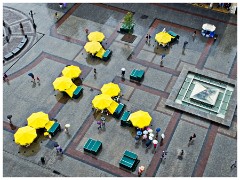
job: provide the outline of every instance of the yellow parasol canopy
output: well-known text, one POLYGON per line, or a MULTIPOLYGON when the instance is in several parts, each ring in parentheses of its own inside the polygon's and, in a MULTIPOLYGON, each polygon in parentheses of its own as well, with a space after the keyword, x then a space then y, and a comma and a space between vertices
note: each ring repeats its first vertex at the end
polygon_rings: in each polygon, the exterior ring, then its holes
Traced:
POLYGON ((74 91, 77 89, 77 86, 73 83, 69 89, 65 90, 65 91, 72 99, 74 91))
POLYGON ((56 90, 63 91, 70 88, 73 83, 71 79, 67 77, 61 76, 63 77, 60 77, 56 78, 54 82, 53 83, 54 89, 56 90))
POLYGON ((31 116, 29 116, 27 120, 28 122, 28 126, 30 126, 36 129, 43 128, 44 128, 48 121, 49 121, 49 117, 48 114, 47 114, 43 112, 35 112, 37 113, 32 113, 31 116))
POLYGON ((63 70, 62 72, 63 76, 67 77, 73 79, 71 78, 75 78, 79 77, 80 73, 81 75, 81 70, 78 66, 70 65, 71 66, 66 66, 63 70))
POLYGON ((101 92, 104 94, 111 96, 111 97, 116 96, 120 93, 120 89, 118 85, 119 84, 115 84, 111 82, 107 84, 104 84, 102 88, 101 87, 101 92))
POLYGON ((88 36, 89 41, 93 41, 102 42, 103 41, 105 37, 103 33, 102 32, 94 31, 96 32, 91 32, 88 36))
POLYGON ((45 128, 47 131, 52 127, 55 122, 56 121, 48 121, 48 122, 45 126, 45 128))
POLYGON ((161 32, 157 34, 156 33, 155 40, 159 43, 161 43, 166 44, 170 42, 172 38, 175 38, 173 37, 169 34, 166 32, 161 32))
POLYGON ((27 126, 19 128, 15 134, 14 135, 15 143, 19 144, 23 146, 30 145, 34 140, 37 136, 36 129, 33 128, 29 126, 27 126))
POLYGON ((91 42, 87 42, 85 46, 84 45, 84 49, 86 50, 86 52, 93 54, 97 53, 102 47, 102 46, 99 42, 93 41, 91 42))
POLYGON ((110 106, 113 101, 109 95, 101 94, 96 96, 95 96, 93 100, 92 101, 93 106, 98 109, 101 110, 102 110, 110 106))
POLYGON ((152 119, 152 117, 148 114, 150 113, 140 110, 136 112, 135 112, 130 115, 128 119, 131 121, 134 127, 143 128, 150 125, 150 123, 152 119))

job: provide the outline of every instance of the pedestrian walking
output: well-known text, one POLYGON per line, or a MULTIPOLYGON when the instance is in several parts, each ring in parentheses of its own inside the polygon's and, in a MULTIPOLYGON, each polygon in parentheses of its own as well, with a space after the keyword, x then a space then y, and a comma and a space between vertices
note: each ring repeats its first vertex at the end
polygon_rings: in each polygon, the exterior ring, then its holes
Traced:
POLYGON ((183 47, 183 49, 185 49, 187 44, 189 43, 186 41, 185 40, 183 47))
POLYGON ((23 30, 23 26, 21 22, 18 24, 20 25, 20 29, 23 30))
POLYGON ((146 149, 148 149, 152 141, 150 140, 148 140, 145 145, 146 145, 146 149))
POLYGON ((150 40, 151 38, 150 34, 147 34, 146 37, 146 43, 150 44, 150 40))
POLYGON ((102 128, 105 128, 105 120, 107 120, 103 117, 101 117, 101 124, 102 128))
POLYGON ((218 35, 216 33, 214 36, 214 43, 217 39, 218 35))
POLYGON ((7 42, 8 44, 9 42, 9 37, 7 35, 5 38, 7 42))
POLYGON ((183 158, 184 152, 182 149, 178 156, 178 159, 182 160, 181 159, 183 158))
POLYGON ((11 35, 12 32, 10 27, 8 27, 9 36, 10 35, 11 35))
POLYGON ((102 128, 101 124, 103 124, 99 121, 97 121, 97 123, 99 126, 98 125, 98 130, 102 128))
POLYGON ((89 31, 90 30, 86 29, 85 30, 86 35, 88 35, 89 31))
POLYGON ((35 82, 35 79, 33 73, 29 73, 28 75, 34 80, 31 82, 35 82))
POLYGON ((145 133, 142 137, 142 142, 146 140, 148 138, 146 134, 145 133))
POLYGON ((12 121, 11 118, 12 120, 12 115, 8 115, 7 118, 10 124, 11 125, 12 125, 12 121))
POLYGON ((55 12, 55 17, 57 21, 59 17, 59 16, 57 12, 55 12))
POLYGON ((60 145, 59 144, 56 148, 58 154, 59 153, 63 154, 63 151, 60 145))
POLYGON ((125 75, 125 68, 123 68, 121 69, 122 73, 121 72, 123 78, 125 75))
POLYGON ((236 159, 232 165, 231 164, 231 169, 238 167, 237 166, 237 162, 236 159))
POLYGON ((194 138, 196 138, 196 134, 194 133, 191 137, 190 135, 188 146, 192 143, 194 138))
POLYGON ((193 35, 192 33, 193 40, 194 42, 196 35, 196 33, 198 32, 194 31, 193 35))
POLYGON ((165 160, 166 158, 167 152, 163 151, 161 156, 161 160, 165 160))
POLYGON ((94 68, 94 78, 96 78, 96 74, 97 74, 96 68, 94 68))
POLYGON ((154 141, 153 139, 154 150, 155 152, 157 147, 158 141, 156 139, 154 141))
POLYGON ((62 8, 63 7, 63 3, 59 3, 59 7, 62 8))
POLYGON ((43 157, 41 157, 41 162, 44 166, 45 162, 45 158, 43 157))
POLYGON ((70 124, 66 124, 64 128, 65 133, 68 134, 69 134, 69 130, 70 124))
POLYGON ((37 79, 38 83, 40 83, 40 78, 39 77, 35 78, 37 79))
POLYGON ((141 176, 145 168, 144 166, 140 166, 138 170, 138 177, 142 177, 141 176))
POLYGON ((164 133, 162 133, 161 136, 161 141, 163 141, 165 137, 164 133))
POLYGON ((163 54, 161 55, 161 59, 162 59, 167 55, 163 54))
POLYGON ((6 82, 8 81, 8 77, 6 73, 4 73, 3 76, 3 81, 6 82))

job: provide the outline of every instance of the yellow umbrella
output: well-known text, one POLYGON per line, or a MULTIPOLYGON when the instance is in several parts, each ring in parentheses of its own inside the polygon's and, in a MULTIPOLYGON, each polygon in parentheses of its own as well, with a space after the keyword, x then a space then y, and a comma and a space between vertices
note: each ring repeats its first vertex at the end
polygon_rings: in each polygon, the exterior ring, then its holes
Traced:
POLYGON ((77 89, 77 86, 73 83, 70 88, 65 90, 65 91, 72 99, 74 91, 77 89))
POLYGON ((161 32, 157 34, 156 33, 155 40, 159 43, 161 43, 166 44, 170 42, 172 38, 175 38, 173 37, 169 34, 166 32, 161 32))
POLYGON ((93 100, 92 101, 93 106, 98 109, 101 110, 102 110, 110 106, 113 101, 109 95, 101 94, 96 96, 95 96, 93 100))
POLYGON ((94 31, 96 32, 91 32, 88 36, 89 41, 93 41, 102 42, 103 41, 105 37, 103 33, 102 32, 94 31))
POLYGON ((30 126, 36 129, 43 128, 44 128, 47 123, 48 123, 49 119, 49 118, 48 114, 47 114, 43 112, 35 112, 37 113, 32 113, 31 116, 30 115, 27 119, 28 123, 28 126, 30 126))
POLYGON ((115 84, 111 82, 107 84, 104 84, 102 88, 101 87, 101 92, 104 94, 111 96, 111 97, 116 96, 120 93, 120 89, 118 85, 119 84, 115 84))
POLYGON ((54 89, 56 90, 63 91, 70 88, 73 83, 71 79, 67 77, 61 76, 63 77, 60 77, 56 78, 54 82, 53 83, 54 89))
POLYGON ((33 128, 29 126, 24 126, 26 127, 22 127, 17 130, 17 131, 14 135, 15 143, 22 145, 22 146, 29 145, 32 143, 37 136, 36 129, 33 128))
POLYGON ((140 128, 145 128, 143 127, 149 126, 152 119, 152 117, 148 114, 150 113, 140 110, 138 111, 133 113, 129 116, 129 120, 132 122, 133 126, 140 128))
POLYGON ((77 66, 71 65, 66 67, 65 67, 62 72, 63 76, 67 77, 73 79, 71 78, 75 78, 79 77, 80 73, 81 75, 81 69, 77 66))
POLYGON ((87 42, 85 46, 84 45, 84 49, 86 50, 86 52, 93 54, 97 53, 102 47, 102 46, 99 42, 93 41, 91 42, 87 42))

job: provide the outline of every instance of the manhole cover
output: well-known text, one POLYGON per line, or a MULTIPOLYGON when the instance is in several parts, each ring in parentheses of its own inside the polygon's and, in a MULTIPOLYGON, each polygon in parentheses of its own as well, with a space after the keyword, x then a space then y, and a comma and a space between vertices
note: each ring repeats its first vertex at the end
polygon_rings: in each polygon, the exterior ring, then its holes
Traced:
POLYGON ((130 34, 125 34, 121 40, 129 43, 133 43, 134 41, 137 37, 137 36, 130 34))
POLYGON ((143 19, 147 19, 149 17, 147 15, 143 15, 139 18, 143 19))

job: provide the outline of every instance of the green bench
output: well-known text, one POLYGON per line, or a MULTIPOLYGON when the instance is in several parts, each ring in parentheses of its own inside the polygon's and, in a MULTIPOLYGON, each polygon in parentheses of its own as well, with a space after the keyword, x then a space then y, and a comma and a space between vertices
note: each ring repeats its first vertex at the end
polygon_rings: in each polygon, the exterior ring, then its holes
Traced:
POLYGON ((172 40, 178 40, 180 36, 174 32, 172 31, 170 31, 166 32, 175 38, 172 40))
POLYGON ((58 131, 61 131, 61 127, 59 123, 58 122, 54 122, 54 123, 50 129, 49 128, 48 132, 52 137, 55 136, 58 131))
POLYGON ((144 71, 142 70, 137 69, 133 69, 130 75, 130 82, 132 80, 140 82, 140 80, 141 82, 144 77, 144 71))
POLYGON ((91 139, 90 137, 86 143, 85 143, 84 147, 84 151, 91 153, 95 155, 97 155, 99 151, 100 151, 102 147, 102 143, 100 141, 91 139))
POLYGON ((130 151, 127 150, 125 151, 123 156, 119 162, 119 166, 132 171, 135 171, 137 166, 140 161, 141 160, 136 159, 139 157, 136 154, 130 151))
POLYGON ((73 93, 73 98, 76 99, 81 95, 83 91, 83 87, 79 86, 78 85, 76 89, 73 93))
POLYGON ((124 153, 124 156, 126 156, 132 159, 136 160, 138 157, 136 154, 130 151, 126 150, 124 153))
POLYGON ((104 52, 102 59, 105 61, 107 61, 111 56, 112 55, 112 51, 108 49, 104 52))
POLYGON ((130 117, 131 112, 129 111, 125 111, 120 119, 121 120, 121 124, 119 125, 123 126, 127 126, 132 127, 132 124, 130 120, 128 120, 129 115, 130 117))
POLYGON ((121 115, 124 110, 125 106, 125 104, 119 103, 118 107, 116 109, 113 114, 114 117, 116 118, 120 118, 121 115))

